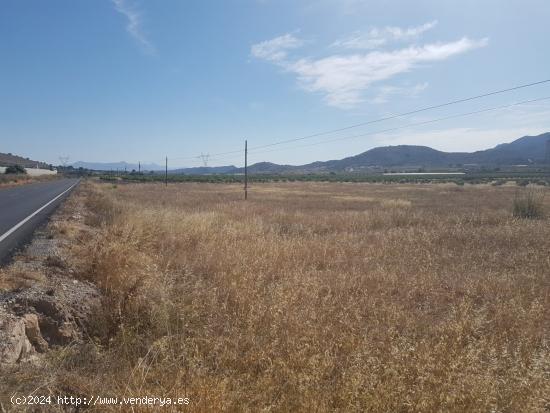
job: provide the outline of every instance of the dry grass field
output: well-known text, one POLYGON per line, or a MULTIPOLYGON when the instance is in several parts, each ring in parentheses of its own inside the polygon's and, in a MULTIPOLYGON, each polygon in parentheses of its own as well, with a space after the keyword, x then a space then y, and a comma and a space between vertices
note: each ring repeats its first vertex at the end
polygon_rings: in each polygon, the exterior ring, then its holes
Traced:
MULTIPOLYGON (((76 276, 95 282, 106 295, 87 342, 50 352, 41 367, 14 372, 11 379, 19 388, 66 394, 182 396, 191 399, 188 408, 172 411, 377 412, 550 412, 550 221, 546 219, 517 219, 511 212, 519 189, 513 186, 338 184, 316 183, 257 184, 252 187, 248 202, 243 202, 241 186, 206 184, 140 184, 118 185, 87 183, 65 205, 66 214, 82 213, 83 223, 58 225, 58 235, 74 240, 67 259, 76 276)), ((550 196, 546 197, 546 210, 550 212, 550 196)))

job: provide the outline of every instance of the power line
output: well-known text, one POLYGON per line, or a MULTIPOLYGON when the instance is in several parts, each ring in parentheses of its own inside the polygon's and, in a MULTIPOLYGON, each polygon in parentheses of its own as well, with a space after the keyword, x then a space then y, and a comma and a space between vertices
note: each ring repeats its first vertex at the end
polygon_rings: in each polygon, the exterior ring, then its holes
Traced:
MULTIPOLYGON (((261 145, 249 148, 249 151, 285 144, 344 131, 355 128, 385 121, 399 118, 427 111, 483 98, 495 95, 509 92, 550 82, 550 79, 548 79, 499 90, 447 102, 389 116, 384 117, 348 126, 317 133, 300 137, 274 142, 269 144, 261 145)), ((211 154, 212 158, 219 155, 225 155, 241 153, 242 149, 224 152, 211 154)), ((192 156, 190 157, 184 157, 170 158, 174 160, 187 160, 200 158, 200 156, 192 156)))
MULTIPOLYGON (((314 146, 337 141, 345 140, 396 131, 429 124, 440 122, 447 120, 475 115, 488 112, 506 109, 513 107, 541 101, 550 100, 550 96, 540 98, 532 99, 499 106, 491 107, 473 111, 432 119, 426 121, 418 122, 391 128, 346 136, 337 138, 330 139, 312 143, 288 147, 267 150, 251 153, 249 148, 249 156, 259 155, 284 150, 314 146)), ((210 158, 210 160, 219 161, 237 159, 242 159, 242 150, 240 154, 228 156, 222 156, 214 158, 210 158)))
POLYGON ((427 111, 473 100, 479 99, 481 98, 504 93, 550 82, 550 79, 548 79, 532 83, 499 90, 461 99, 410 111, 397 114, 385 117, 340 128, 301 137, 287 140, 250 148, 250 150, 274 146, 278 145, 325 135, 339 132, 355 128, 398 118, 427 111))
POLYGON ((256 155, 289 149, 300 148, 312 146, 338 141, 350 139, 372 135, 396 131, 413 127, 420 126, 452 119, 463 117, 509 108, 516 106, 547 100, 550 100, 550 96, 518 102, 510 104, 473 111, 430 120, 421 122, 414 123, 397 127, 348 136, 326 140, 318 142, 286 148, 282 148, 252 153, 251 155, 256 155))

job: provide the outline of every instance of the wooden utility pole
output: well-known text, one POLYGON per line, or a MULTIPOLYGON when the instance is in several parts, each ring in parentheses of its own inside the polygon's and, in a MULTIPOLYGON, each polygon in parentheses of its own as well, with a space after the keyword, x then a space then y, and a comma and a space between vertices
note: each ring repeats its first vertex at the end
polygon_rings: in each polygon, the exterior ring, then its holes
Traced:
POLYGON ((140 160, 139 162, 138 160, 138 174, 140 174, 141 170, 140 160))
POLYGON ((245 180, 244 184, 245 200, 247 200, 248 185, 248 181, 247 162, 247 140, 245 140, 245 180))
POLYGON ((167 186, 168 182, 168 159, 166 156, 165 171, 165 186, 167 186))

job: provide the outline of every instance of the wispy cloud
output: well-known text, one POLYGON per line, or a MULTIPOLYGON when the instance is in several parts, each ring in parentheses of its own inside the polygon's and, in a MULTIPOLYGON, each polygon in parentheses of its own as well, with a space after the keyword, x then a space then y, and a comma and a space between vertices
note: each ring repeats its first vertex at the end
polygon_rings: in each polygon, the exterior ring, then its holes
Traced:
POLYGON ((349 49, 376 49, 391 42, 416 40, 420 36, 437 25, 437 21, 432 21, 416 27, 405 28, 395 27, 373 28, 366 32, 356 31, 351 35, 338 40, 331 45, 334 47, 349 49))
POLYGON ((384 103, 388 101, 392 96, 415 97, 428 88, 428 82, 424 82, 413 86, 383 86, 378 89, 378 94, 374 98, 369 101, 372 103, 384 103))
POLYGON ((289 50, 295 49, 300 47, 304 44, 303 40, 297 38, 292 34, 289 33, 278 37, 256 44, 251 47, 251 53, 254 57, 274 62, 280 62, 286 59, 289 50))
POLYGON ((126 30, 138 43, 144 52, 148 54, 155 54, 156 50, 153 44, 149 40, 143 32, 142 25, 142 14, 135 8, 136 7, 127 0, 112 0, 116 10, 117 11, 126 17, 127 21, 126 30))
MULTIPOLYGON (((364 92, 377 82, 385 81, 399 74, 408 72, 421 64, 445 60, 449 58, 488 45, 488 39, 474 40, 464 37, 454 42, 426 44, 422 46, 414 45, 391 51, 372 51, 364 53, 340 53, 321 58, 312 58, 306 57, 295 59, 288 59, 288 50, 297 48, 304 43, 292 35, 288 34, 274 39, 252 46, 252 55, 258 58, 269 61, 281 67, 286 71, 295 74, 301 87, 310 92, 322 94, 325 102, 329 105, 345 109, 352 108, 365 101, 364 92)), ((419 32, 420 28, 412 28, 410 33, 419 32)), ((401 34, 397 36, 406 37, 413 34, 401 34)))

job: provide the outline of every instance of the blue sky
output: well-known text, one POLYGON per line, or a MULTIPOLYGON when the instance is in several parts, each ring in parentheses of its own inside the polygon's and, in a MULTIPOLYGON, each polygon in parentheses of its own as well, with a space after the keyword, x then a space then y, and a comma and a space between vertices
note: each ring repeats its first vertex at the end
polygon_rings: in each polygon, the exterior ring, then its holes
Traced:
MULTIPOLYGON (((96 161, 161 162, 167 154, 172 166, 199 166, 198 154, 213 154, 240 149, 245 137, 253 147, 333 129, 460 98, 549 78, 550 1, 544 0, 423 0, 411 1, 383 0, 162 0, 0 0, 0 152, 10 152, 58 164, 60 156, 69 156, 71 161, 96 161)), ((550 100, 409 129, 406 124, 550 95, 550 83, 454 106, 274 148, 273 152, 251 151, 250 160, 294 164, 345 157, 379 145, 420 144, 443 150, 468 151, 487 148, 523 135, 550 131, 550 100), (359 133, 370 134, 364 137, 311 146, 303 145, 359 133), (403 126, 400 130, 382 134, 376 131, 403 126)), ((241 155, 211 156, 210 165, 242 164, 241 155)))

